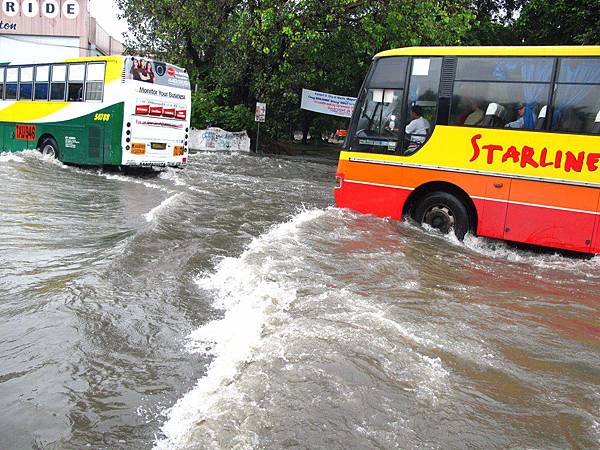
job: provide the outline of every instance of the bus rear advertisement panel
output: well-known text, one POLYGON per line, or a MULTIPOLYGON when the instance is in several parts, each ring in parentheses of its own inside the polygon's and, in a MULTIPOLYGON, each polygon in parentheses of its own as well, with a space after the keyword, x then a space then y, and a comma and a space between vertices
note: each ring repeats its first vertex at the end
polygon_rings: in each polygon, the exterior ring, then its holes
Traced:
POLYGON ((191 102, 188 77, 184 69, 164 63, 132 57, 111 56, 104 57, 79 58, 57 63, 0 67, 0 151, 15 151, 36 148, 65 162, 84 165, 143 166, 179 166, 187 163, 191 102), (140 105, 148 111, 139 111, 140 105))
POLYGON ((376 57, 359 96, 352 120, 345 151, 340 156, 335 193, 337 206, 396 219, 407 216, 445 232, 453 231, 461 238, 466 233, 583 252, 600 253, 600 47, 569 47, 547 48, 523 47, 517 48, 474 48, 398 49, 376 57))

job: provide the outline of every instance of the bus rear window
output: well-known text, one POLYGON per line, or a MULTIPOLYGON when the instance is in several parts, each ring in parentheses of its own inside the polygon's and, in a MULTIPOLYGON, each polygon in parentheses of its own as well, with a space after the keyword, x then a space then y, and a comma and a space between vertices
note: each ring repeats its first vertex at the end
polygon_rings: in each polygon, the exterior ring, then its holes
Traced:
POLYGON ((18 78, 18 68, 8 68, 6 71, 5 97, 6 100, 17 100, 18 78))
POLYGON ((49 66, 39 66, 36 68, 35 79, 34 96, 34 100, 48 100, 49 86, 49 66))
POLYGON ((50 99, 54 100, 65 101, 66 74, 66 65, 53 65, 52 68, 52 75, 51 88, 50 99))
POLYGON ((33 94, 33 67, 24 67, 20 69, 19 97, 19 100, 32 100, 33 94))
POLYGON ((86 101, 102 101, 103 96, 103 92, 105 71, 105 63, 89 63, 87 68, 86 95, 86 101))
POLYGON ((83 91, 85 75, 85 64, 70 64, 69 67, 68 78, 67 101, 74 102, 79 102, 84 100, 83 91))
POLYGON ((4 92, 4 87, 5 69, 2 67, 0 67, 0 100, 4 99, 3 98, 4 92))

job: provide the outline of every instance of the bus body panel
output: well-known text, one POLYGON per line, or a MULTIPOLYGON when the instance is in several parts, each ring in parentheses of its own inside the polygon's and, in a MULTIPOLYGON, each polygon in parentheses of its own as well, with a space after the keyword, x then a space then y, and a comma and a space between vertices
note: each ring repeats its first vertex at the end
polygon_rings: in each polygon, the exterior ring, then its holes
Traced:
POLYGON ((539 132, 442 126, 437 126, 429 140, 416 154, 405 156, 350 152, 341 152, 337 174, 342 180, 342 186, 335 190, 336 205, 362 212, 400 220, 407 199, 413 191, 428 183, 449 183, 463 190, 472 200, 477 212, 477 235, 583 252, 600 252, 600 233, 598 220, 600 195, 600 166, 595 155, 600 149, 600 137, 539 132))

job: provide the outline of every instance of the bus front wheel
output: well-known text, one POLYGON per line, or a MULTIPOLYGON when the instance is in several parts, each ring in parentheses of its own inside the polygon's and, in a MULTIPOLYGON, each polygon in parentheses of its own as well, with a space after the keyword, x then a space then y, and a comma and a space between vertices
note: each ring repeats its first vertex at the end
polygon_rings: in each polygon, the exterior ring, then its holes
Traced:
POLYGON ((421 200, 414 210, 412 218, 420 224, 426 224, 431 227, 438 230, 443 234, 447 234, 453 231, 457 238, 462 240, 469 229, 470 220, 467 208, 462 201, 453 195, 446 192, 436 191, 428 194, 421 200))
POLYGON ((59 152, 58 145, 53 138, 47 138, 43 140, 40 146, 40 151, 43 156, 47 156, 53 158, 59 158, 59 152))

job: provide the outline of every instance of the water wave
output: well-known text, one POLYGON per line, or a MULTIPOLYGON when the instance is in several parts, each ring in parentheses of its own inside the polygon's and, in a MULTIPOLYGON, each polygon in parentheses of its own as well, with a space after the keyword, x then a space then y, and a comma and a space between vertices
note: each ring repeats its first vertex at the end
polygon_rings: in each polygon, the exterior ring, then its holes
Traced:
POLYGON ((162 428, 165 438, 156 442, 155 449, 185 448, 189 434, 194 424, 220 414, 220 409, 214 407, 224 399, 235 399, 241 396, 235 382, 241 365, 252 360, 263 339, 262 332, 266 323, 283 313, 296 298, 297 287, 276 276, 278 269, 269 249, 296 243, 296 233, 303 224, 316 219, 324 214, 324 210, 308 210, 298 214, 289 221, 274 227, 268 232, 252 241, 245 252, 239 258, 226 258, 219 263, 214 274, 199 278, 197 282, 200 288, 215 293, 215 306, 223 311, 223 316, 200 327, 188 336, 187 349, 192 352, 200 352, 214 357, 205 377, 199 380, 195 388, 178 401, 168 412, 168 419, 162 428))
POLYGON ((182 195, 182 193, 178 193, 169 197, 164 200, 157 206, 148 212, 145 216, 146 222, 151 222, 155 220, 160 212, 169 207, 176 199, 182 195))

